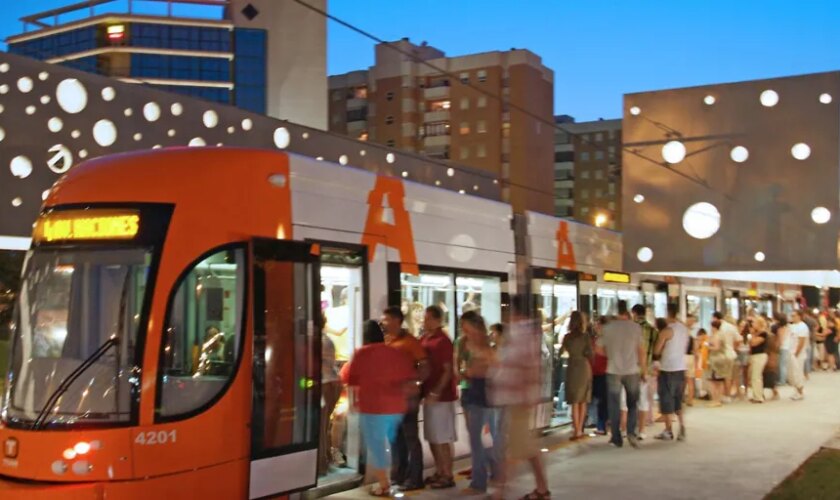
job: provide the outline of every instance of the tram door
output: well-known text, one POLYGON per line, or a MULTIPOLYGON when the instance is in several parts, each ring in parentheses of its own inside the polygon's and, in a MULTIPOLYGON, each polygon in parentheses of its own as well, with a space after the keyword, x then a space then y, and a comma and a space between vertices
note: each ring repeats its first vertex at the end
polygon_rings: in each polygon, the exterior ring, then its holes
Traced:
POLYGON ((362 344, 362 329, 367 311, 365 302, 364 276, 366 257, 364 247, 323 244, 321 250, 319 309, 325 320, 322 339, 322 407, 320 435, 320 471, 319 486, 354 479, 360 474, 361 439, 358 415, 350 411, 354 404, 354 394, 339 383, 337 377, 339 372, 362 344))
POLYGON ((306 243, 261 239, 254 239, 252 243, 253 285, 252 301, 254 309, 252 439, 249 491, 250 500, 313 487, 317 479, 318 437, 321 393, 320 385, 319 282, 319 246, 306 243))

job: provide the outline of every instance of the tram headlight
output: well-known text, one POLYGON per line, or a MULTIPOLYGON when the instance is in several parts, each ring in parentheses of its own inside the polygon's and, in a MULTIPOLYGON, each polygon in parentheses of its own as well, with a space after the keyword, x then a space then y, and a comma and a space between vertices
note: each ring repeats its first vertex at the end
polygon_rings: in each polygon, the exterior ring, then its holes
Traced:
POLYGON ((84 455, 88 453, 91 449, 91 447, 90 443, 82 441, 76 444, 73 449, 77 455, 84 455))

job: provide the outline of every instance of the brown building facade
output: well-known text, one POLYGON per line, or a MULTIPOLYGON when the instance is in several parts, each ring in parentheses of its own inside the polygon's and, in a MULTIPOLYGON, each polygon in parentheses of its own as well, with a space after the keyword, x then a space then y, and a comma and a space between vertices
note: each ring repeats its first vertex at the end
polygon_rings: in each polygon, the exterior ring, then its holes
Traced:
POLYGON ((553 177, 553 131, 551 127, 553 103, 553 72, 541 64, 541 58, 526 50, 492 52, 448 58, 439 50, 424 44, 416 45, 404 39, 394 43, 400 51, 383 44, 376 46, 376 63, 367 72, 359 71, 330 77, 330 130, 336 132, 476 168, 486 172, 501 184, 503 200, 510 202, 516 210, 531 210, 553 214, 553 193, 550 188, 553 177), (418 61, 426 61, 440 71, 418 61))
POLYGON ((622 140, 621 133, 622 119, 572 123, 558 123, 562 130, 555 131, 555 216, 570 217, 585 223, 619 231, 622 226, 621 172, 622 160, 621 150, 622 140))

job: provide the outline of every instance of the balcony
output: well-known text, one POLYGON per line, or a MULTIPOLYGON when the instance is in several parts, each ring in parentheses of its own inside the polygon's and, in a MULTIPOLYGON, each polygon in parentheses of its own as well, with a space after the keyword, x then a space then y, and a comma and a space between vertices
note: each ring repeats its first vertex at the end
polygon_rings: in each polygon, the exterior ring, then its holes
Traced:
POLYGON ((368 100, 364 98, 353 98, 347 100, 347 109, 350 110, 360 109, 366 107, 368 100))
POLYGON ((438 111, 431 111, 424 113, 424 123, 442 122, 450 120, 450 110, 440 110, 438 111))
POLYGON ((436 148, 440 148, 451 145, 451 137, 448 135, 437 135, 435 136, 428 136, 423 139, 423 144, 427 150, 436 148))
POLYGON ((450 96, 450 86, 437 86, 437 87, 424 88, 424 98, 427 100, 432 100, 446 98, 450 96))

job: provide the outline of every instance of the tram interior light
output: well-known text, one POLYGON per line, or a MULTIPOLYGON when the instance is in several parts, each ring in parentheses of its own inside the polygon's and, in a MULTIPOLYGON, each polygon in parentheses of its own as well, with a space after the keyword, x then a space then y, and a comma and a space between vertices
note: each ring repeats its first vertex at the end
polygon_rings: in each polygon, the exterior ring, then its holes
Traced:
POLYGON ((77 455, 84 455, 88 453, 91 449, 91 445, 87 442, 81 441, 75 445, 73 449, 77 455))

